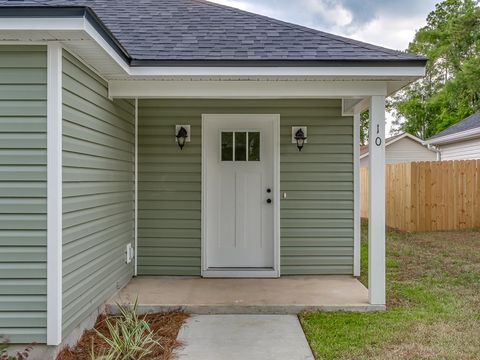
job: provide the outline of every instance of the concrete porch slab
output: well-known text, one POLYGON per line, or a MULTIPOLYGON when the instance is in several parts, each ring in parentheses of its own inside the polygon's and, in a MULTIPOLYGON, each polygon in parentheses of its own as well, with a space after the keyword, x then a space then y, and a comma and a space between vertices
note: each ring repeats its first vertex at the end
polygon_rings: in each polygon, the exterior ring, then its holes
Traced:
POLYGON ((368 291, 358 280, 350 276, 289 276, 276 279, 207 279, 196 277, 136 277, 114 297, 109 300, 106 305, 107 312, 115 313, 117 309, 116 304, 132 304, 138 296, 139 313, 170 311, 181 308, 193 314, 297 314, 303 311, 315 310, 330 311, 373 311, 384 310, 386 306, 372 305, 368 303, 368 291))

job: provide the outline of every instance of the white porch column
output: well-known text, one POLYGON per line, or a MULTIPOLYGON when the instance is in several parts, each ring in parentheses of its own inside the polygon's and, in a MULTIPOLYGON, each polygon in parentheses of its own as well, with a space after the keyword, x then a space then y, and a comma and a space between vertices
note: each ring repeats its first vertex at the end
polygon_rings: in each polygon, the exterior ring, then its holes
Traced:
POLYGON ((369 303, 377 305, 386 305, 385 273, 386 269, 385 262, 385 96, 372 96, 370 100, 369 145, 369 229, 368 233, 369 261, 369 303))

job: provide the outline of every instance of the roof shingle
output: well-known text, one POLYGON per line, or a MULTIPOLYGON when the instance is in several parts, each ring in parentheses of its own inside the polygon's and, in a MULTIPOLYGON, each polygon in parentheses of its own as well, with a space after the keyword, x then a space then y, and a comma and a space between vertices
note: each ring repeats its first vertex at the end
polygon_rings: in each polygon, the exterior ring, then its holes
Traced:
POLYGON ((103 23, 126 50, 134 66, 136 61, 142 62, 173 61, 203 61, 207 60, 218 61, 256 60, 261 61, 330 61, 417 62, 425 60, 421 57, 364 43, 312 29, 202 0, 34 0, 14 1, 0 0, 0 17, 2 7, 66 7, 79 6, 91 8, 103 23))
POLYGON ((480 111, 479 111, 459 122, 453 125, 428 139, 429 141, 435 139, 449 135, 451 135, 465 131, 471 130, 473 129, 480 128, 480 111))

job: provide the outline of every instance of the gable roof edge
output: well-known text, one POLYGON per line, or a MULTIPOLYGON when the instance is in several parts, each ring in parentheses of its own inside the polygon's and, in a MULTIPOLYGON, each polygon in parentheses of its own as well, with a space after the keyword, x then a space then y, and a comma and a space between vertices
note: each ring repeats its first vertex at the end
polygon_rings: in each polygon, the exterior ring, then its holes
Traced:
MULTIPOLYGON (((395 137, 390 141, 386 140, 385 147, 387 147, 405 138, 408 138, 418 143, 423 146, 426 146, 427 144, 426 142, 418 137, 406 132, 402 134, 398 135, 395 137)), ((366 152, 360 156, 360 159, 367 157, 369 155, 369 151, 366 152)), ((432 150, 427 147, 428 150, 432 151, 434 150, 432 150)))
POLYGON ((128 52, 102 21, 90 7, 86 6, 12 6, 4 7, 0 6, 0 18, 64 18, 83 17, 99 34, 128 65, 130 65, 131 57, 128 52))
POLYGON ((441 136, 431 138, 425 141, 426 144, 431 145, 438 145, 442 144, 460 142, 464 140, 471 140, 469 139, 480 137, 480 127, 476 128, 441 136))

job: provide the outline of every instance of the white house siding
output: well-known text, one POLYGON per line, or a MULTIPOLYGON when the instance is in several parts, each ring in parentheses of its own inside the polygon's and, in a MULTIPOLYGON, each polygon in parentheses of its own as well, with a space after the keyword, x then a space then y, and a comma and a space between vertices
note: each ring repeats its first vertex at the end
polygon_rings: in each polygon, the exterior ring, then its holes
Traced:
POLYGON ((439 147, 441 154, 441 161, 452 160, 459 160, 480 159, 480 138, 450 144, 440 145, 439 147))
MULTIPOLYGON (((437 160, 436 152, 430 150, 426 147, 411 139, 407 137, 404 138, 386 146, 386 164, 404 163, 408 162, 419 161, 433 161, 437 160)), ((368 161, 369 155, 360 160, 360 167, 368 167, 368 161)))

